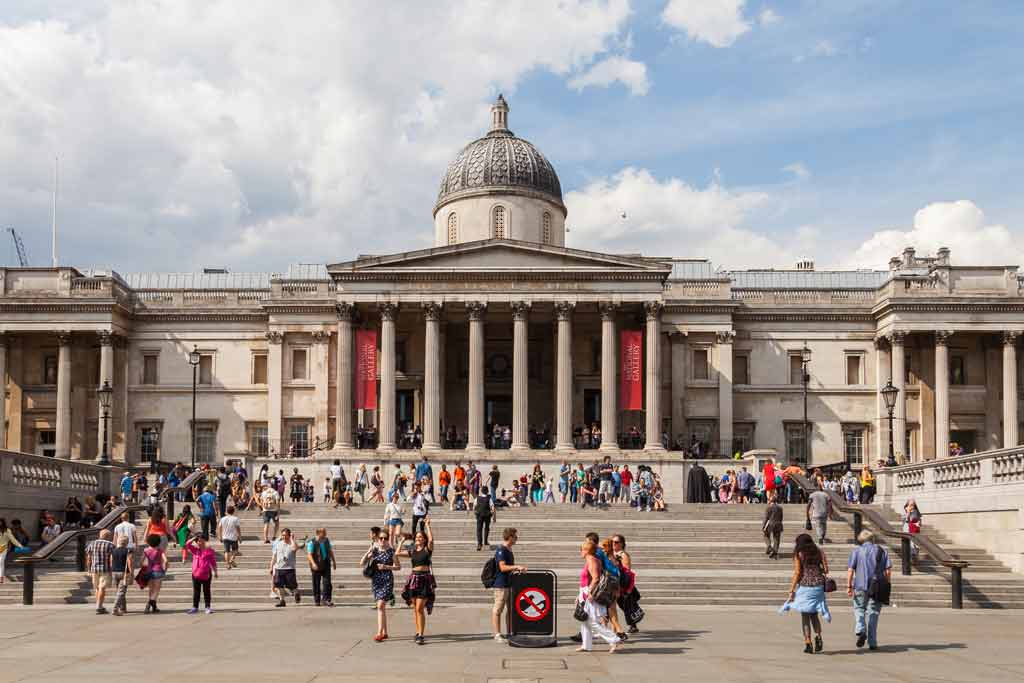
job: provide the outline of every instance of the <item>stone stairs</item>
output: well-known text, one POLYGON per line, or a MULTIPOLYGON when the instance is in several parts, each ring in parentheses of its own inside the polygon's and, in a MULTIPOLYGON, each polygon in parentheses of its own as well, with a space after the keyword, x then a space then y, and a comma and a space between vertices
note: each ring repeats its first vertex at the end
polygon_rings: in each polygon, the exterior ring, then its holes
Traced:
MULTIPOLYGON (((491 543, 499 541, 502 527, 516 526, 520 540, 515 548, 516 562, 538 569, 551 569, 559 575, 559 602, 570 604, 575 597, 580 568, 579 543, 587 531, 596 531, 605 537, 617 532, 625 535, 645 605, 779 605, 784 601, 792 569, 790 551, 795 536, 803 532, 802 506, 786 506, 786 526, 779 561, 765 558, 761 532, 761 505, 673 505, 667 513, 639 512, 624 506, 597 511, 559 504, 501 511, 491 531, 491 543)), ((358 562, 369 543, 369 526, 381 525, 382 507, 375 505, 354 506, 351 510, 336 510, 320 504, 293 504, 282 512, 281 524, 292 529, 298 537, 311 536, 318 525, 327 527, 339 564, 333 578, 336 605, 371 605, 369 581, 362 577, 358 562)), ((436 539, 434 562, 440 604, 484 604, 492 598, 479 582, 480 571, 490 552, 476 552, 474 518, 466 512, 452 512, 435 505, 430 514, 436 539)), ((260 519, 252 512, 243 514, 243 542, 237 570, 220 566, 220 578, 214 582, 214 602, 222 605, 270 605, 269 549, 260 539, 260 519)), ((928 531, 949 552, 972 563, 964 572, 964 607, 1024 608, 1024 580, 981 550, 953 545, 928 531)), ((897 547, 894 552, 894 604, 904 607, 950 607, 950 573, 925 555, 918 560, 910 577, 901 576, 897 547)), ((35 600, 38 605, 87 603, 92 600, 88 577, 74 570, 73 547, 66 548, 57 560, 38 567, 35 600)), ((168 549, 172 564, 160 597, 161 606, 173 609, 191 604, 190 566, 174 546, 168 549)), ((846 560, 854 544, 850 525, 833 521, 825 551, 837 582, 844 584, 846 560)), ((19 604, 22 586, 19 568, 8 562, 10 581, 0 587, 0 604, 19 604)), ((303 555, 297 564, 304 605, 312 603, 309 571, 303 555)), ((130 607, 142 607, 144 595, 133 587, 128 594, 130 607)), ((408 560, 396 580, 398 590, 408 571, 408 560)), ((845 594, 835 598, 845 603, 845 594)))

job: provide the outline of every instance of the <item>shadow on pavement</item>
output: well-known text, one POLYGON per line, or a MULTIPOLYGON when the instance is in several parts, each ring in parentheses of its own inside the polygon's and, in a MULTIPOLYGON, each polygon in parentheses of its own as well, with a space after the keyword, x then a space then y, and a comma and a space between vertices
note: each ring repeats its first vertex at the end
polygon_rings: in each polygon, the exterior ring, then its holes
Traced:
POLYGON ((859 649, 837 650, 827 651, 822 654, 835 655, 889 653, 901 653, 913 651, 937 651, 959 649, 967 649, 967 645, 963 643, 948 643, 946 644, 908 644, 880 645, 877 651, 871 651, 867 647, 859 649))

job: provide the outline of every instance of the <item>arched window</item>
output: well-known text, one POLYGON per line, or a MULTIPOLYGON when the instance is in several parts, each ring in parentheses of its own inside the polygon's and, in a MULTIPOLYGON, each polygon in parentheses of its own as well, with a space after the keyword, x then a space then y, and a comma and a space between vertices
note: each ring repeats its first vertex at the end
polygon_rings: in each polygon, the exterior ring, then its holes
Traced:
POLYGON ((447 240, 448 244, 456 244, 458 240, 458 233, 457 216, 455 212, 451 212, 448 217, 448 238, 447 240))
POLYGON ((542 243, 547 244, 551 244, 551 214, 548 212, 544 212, 542 218, 542 243))
POLYGON ((506 235, 506 219, 505 208, 502 206, 496 206, 493 210, 493 237, 496 239, 505 239, 506 235))

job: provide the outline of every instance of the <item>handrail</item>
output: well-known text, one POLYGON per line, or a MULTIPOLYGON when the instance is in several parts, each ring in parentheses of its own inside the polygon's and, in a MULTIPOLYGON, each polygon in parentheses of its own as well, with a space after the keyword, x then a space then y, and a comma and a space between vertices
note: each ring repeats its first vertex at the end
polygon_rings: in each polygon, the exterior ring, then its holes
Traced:
MULTIPOLYGON (((886 537, 901 539, 902 574, 911 575, 911 541, 923 548, 934 560, 952 571, 952 608, 962 609, 962 571, 970 563, 955 558, 931 539, 919 534, 912 534, 893 528, 885 518, 875 510, 864 506, 849 504, 834 491, 824 490, 831 502, 833 510, 853 515, 854 536, 860 535, 864 516, 880 534, 886 537)), ((820 490, 803 475, 791 474, 790 477, 808 494, 820 490)))
MULTIPOLYGON (((24 575, 23 590, 23 604, 29 605, 33 604, 35 563, 48 560, 58 551, 74 539, 78 544, 77 559, 80 571, 84 571, 84 542, 87 537, 114 526, 125 512, 132 513, 146 510, 148 506, 139 504, 129 505, 122 504, 112 510, 91 527, 64 531, 54 539, 31 554, 18 557, 16 562, 23 566, 24 575)), ((169 509, 173 510, 174 494, 191 490, 192 486, 206 476, 205 472, 198 470, 190 474, 176 486, 165 488, 158 498, 166 501, 169 509)))

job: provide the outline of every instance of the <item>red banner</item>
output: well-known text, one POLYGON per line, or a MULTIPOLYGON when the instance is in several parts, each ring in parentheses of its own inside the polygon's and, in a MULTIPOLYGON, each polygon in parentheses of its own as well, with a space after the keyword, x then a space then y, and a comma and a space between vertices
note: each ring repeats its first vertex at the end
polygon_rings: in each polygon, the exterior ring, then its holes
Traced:
POLYGON ((377 409, 377 402, 376 378, 377 372, 377 353, 376 349, 377 335, 376 330, 356 330, 355 397, 355 409, 377 409))
POLYGON ((641 410, 643 402, 643 389, 642 385, 643 365, 642 330, 622 330, 620 334, 620 406, 622 410, 641 410))

